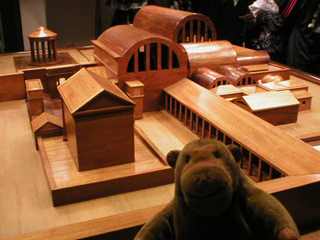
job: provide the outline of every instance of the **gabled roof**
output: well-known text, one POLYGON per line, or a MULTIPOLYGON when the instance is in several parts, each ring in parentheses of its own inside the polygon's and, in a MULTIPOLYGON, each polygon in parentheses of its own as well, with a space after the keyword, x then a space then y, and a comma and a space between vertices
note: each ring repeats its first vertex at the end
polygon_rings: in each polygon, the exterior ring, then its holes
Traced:
POLYGON ((243 99, 247 104, 253 112, 265 110, 275 109, 279 108, 292 106, 299 105, 299 102, 289 90, 285 90, 287 91, 269 92, 264 92, 251 94, 247 96, 243 96, 243 99))
POLYGON ((46 112, 44 112, 30 122, 32 123, 31 124, 33 132, 45 131, 48 130, 61 129, 63 128, 62 121, 59 117, 53 115, 46 112))
MULTIPOLYGON (((135 103, 127 96, 114 84, 110 81, 92 72, 87 70, 86 68, 83 68, 69 78, 66 82, 59 86, 58 85, 58 90, 64 102, 72 114, 76 113, 89 106, 89 109, 85 109, 91 111, 89 104, 93 103, 95 101, 100 97, 104 97, 106 99, 110 99, 113 101, 103 101, 99 105, 99 109, 103 109, 115 107, 126 106, 130 106, 134 107, 135 103)), ((97 106, 91 110, 94 110, 98 110, 97 106)))

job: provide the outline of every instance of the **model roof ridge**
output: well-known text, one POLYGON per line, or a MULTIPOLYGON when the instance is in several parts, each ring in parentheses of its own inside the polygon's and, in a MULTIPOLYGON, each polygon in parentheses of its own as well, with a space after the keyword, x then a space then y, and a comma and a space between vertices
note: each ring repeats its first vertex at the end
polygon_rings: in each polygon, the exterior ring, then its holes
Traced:
POLYGON ((46 112, 44 112, 39 115, 39 116, 35 118, 31 121, 31 125, 34 132, 35 132, 44 126, 48 124, 51 124, 58 127, 63 127, 62 122, 60 118, 56 116, 46 112))
POLYGON ((88 70, 87 71, 100 85, 103 89, 111 95, 121 100, 125 103, 129 103, 130 104, 135 105, 135 104, 122 90, 111 81, 108 79, 98 74, 88 70))
POLYGON ((124 104, 135 105, 130 98, 125 95, 120 89, 109 80, 91 72, 85 68, 83 68, 73 75, 65 82, 62 85, 58 86, 58 90, 63 100, 68 108, 72 114, 78 111, 101 94, 106 93, 122 101, 124 104))

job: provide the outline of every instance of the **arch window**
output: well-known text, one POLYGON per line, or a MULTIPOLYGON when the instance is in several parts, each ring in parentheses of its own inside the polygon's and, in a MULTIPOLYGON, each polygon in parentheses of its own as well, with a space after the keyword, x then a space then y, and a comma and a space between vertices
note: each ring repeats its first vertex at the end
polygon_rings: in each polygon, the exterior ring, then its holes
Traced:
POLYGON ((175 51, 173 51, 170 47, 165 44, 159 43, 149 43, 151 44, 144 45, 137 49, 135 53, 131 57, 128 63, 127 68, 127 72, 143 72, 153 70, 164 70, 169 69, 180 68, 180 62, 178 56, 175 51))
POLYGON ((179 30, 177 42, 179 43, 200 42, 208 41, 212 41, 212 32, 210 28, 205 21, 201 21, 201 20, 196 19, 186 22, 184 26, 182 26, 180 30, 179 30))

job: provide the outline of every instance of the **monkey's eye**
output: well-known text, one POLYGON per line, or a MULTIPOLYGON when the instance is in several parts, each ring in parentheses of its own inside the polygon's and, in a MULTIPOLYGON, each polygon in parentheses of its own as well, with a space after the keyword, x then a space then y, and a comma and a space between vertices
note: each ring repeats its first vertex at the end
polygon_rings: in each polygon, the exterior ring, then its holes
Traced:
POLYGON ((188 163, 190 160, 191 159, 189 155, 186 155, 185 159, 185 163, 188 163))
POLYGON ((214 157, 219 158, 221 157, 221 153, 218 151, 214 151, 213 153, 214 157))

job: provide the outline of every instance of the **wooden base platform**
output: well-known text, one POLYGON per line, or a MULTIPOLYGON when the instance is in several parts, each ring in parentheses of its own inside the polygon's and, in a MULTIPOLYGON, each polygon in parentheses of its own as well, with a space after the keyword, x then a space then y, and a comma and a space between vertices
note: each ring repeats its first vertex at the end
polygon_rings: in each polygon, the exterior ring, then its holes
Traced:
POLYGON ((170 183, 174 181, 173 169, 161 160, 146 144, 141 137, 135 136, 135 162, 127 164, 81 172, 78 171, 70 153, 66 142, 63 141, 62 136, 57 137, 38 139, 40 152, 52 195, 53 205, 57 206, 116 194, 153 187, 170 183))
POLYGON ((79 172, 77 169, 67 145, 62 136, 46 138, 38 137, 39 149, 52 196, 53 206, 58 206, 96 198, 108 196, 162 185, 174 182, 174 170, 164 161, 167 152, 173 149, 182 149, 187 142, 198 138, 192 132, 182 126, 179 122, 164 111, 158 112, 147 113, 143 119, 136 121, 138 126, 136 127, 141 135, 135 134, 135 162, 126 164, 87 171, 79 172), (145 140, 141 136, 149 136, 153 136, 145 140), (153 130, 153 134, 149 133, 153 130), (179 136, 175 135, 179 132, 179 136), (179 141, 176 140, 180 137, 179 141))
POLYGON ((57 63, 53 64, 44 65, 38 66, 28 64, 28 61, 29 63, 31 59, 31 55, 29 55, 14 57, 14 61, 15 65, 17 71, 25 69, 29 69, 42 68, 50 66, 57 66, 71 64, 77 64, 77 63, 71 56, 68 52, 59 52, 58 55, 58 57, 61 61, 57 63))
MULTIPOLYGON (((35 240, 50 239, 105 239, 114 240, 116 239, 129 240, 133 239, 143 224, 144 224, 165 207, 167 203, 119 214, 108 216, 76 223, 52 228, 26 234, 6 239, 9 240, 18 240, 31 239, 35 240)), ((301 235, 301 240, 312 240, 319 239, 320 235, 320 230, 316 230, 319 226, 313 224, 312 228, 303 228, 310 220, 314 220, 314 223, 318 223, 319 217, 314 209, 319 209, 319 198, 317 194, 313 195, 319 188, 320 180, 320 174, 308 175, 293 176, 272 180, 268 182, 261 182, 256 184, 257 187, 279 198, 285 206, 289 208, 291 214, 297 222, 301 235), (307 204, 312 204, 314 208, 309 208, 307 204), (310 196, 310 198, 305 198, 305 196, 310 196), (294 197, 295 201, 291 201, 294 197), (297 198, 295 196, 302 196, 297 198)))
MULTIPOLYGON (((1 119, 1 133, 5 140, 0 147, 1 165, 0 170, 2 178, 0 196, 0 209, 2 213, 0 220, 0 239, 8 238, 13 239, 83 239, 98 235, 97 239, 133 239, 134 233, 125 237, 115 234, 128 230, 137 229, 159 211, 172 199, 174 190, 174 183, 152 188, 110 196, 93 200, 56 207, 52 207, 51 191, 47 188, 46 177, 42 170, 42 164, 39 154, 35 149, 26 106, 24 100, 12 101, 26 98, 25 87, 23 73, 17 73, 13 58, 22 54, 1 54, 0 63, 0 101, 11 101, 11 102, 0 102, 1 119), (99 237, 107 232, 107 237, 99 237)), ((309 86, 309 92, 314 96, 311 110, 305 111, 299 114, 298 122, 277 127, 295 136, 319 132, 320 100, 319 88, 320 82, 318 77, 292 70, 290 78, 301 82, 309 86)), ((311 192, 308 188, 308 194, 297 192, 302 198, 297 199, 290 193, 287 200, 291 202, 293 206, 305 207, 311 211, 319 209, 319 201, 317 192, 311 192), (309 201, 317 204, 312 206, 309 201)), ((80 66, 89 66, 94 65, 93 50, 91 46, 85 49, 65 49, 80 66)), ((312 233, 303 233, 302 240, 309 240, 320 239, 320 227, 312 233)), ((268 182, 259 183, 274 187, 279 187, 278 182, 268 182)), ((61 117, 61 113, 55 107, 50 113, 61 117)), ((299 190, 300 188, 285 182, 283 186, 299 190)), ((72 178, 74 173, 70 172, 64 175, 65 179, 72 178)), ((274 180, 283 182, 287 179, 291 182, 292 178, 286 177, 274 180)), ((300 179, 303 184, 311 184, 305 179, 300 179)), ((237 51, 249 51, 238 46, 237 51)), ((157 133, 159 129, 154 129, 153 134, 157 133)), ((163 142, 167 136, 163 135, 163 142)), ((168 149, 171 143, 167 142, 168 149)), ((57 101, 56 105, 61 105, 57 101)), ((298 208, 296 212, 301 212, 298 208)), ((89 173, 85 172, 83 176, 89 173)), ((56 165, 56 169, 60 168, 56 165)))

